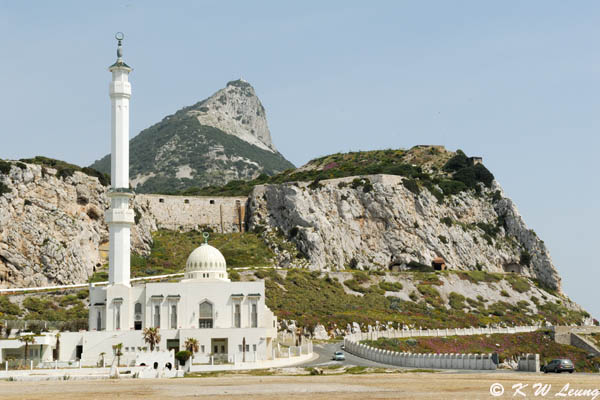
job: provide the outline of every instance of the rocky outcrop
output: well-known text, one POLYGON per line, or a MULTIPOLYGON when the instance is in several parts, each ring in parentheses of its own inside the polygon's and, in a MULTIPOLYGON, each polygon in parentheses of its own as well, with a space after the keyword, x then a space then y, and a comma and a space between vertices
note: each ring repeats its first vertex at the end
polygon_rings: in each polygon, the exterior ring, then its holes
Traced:
POLYGON ((245 141, 258 147, 276 153, 276 149, 272 142, 264 108, 251 85, 242 79, 227 82, 226 87, 220 90, 188 112, 195 116, 201 124, 217 128, 228 134, 236 136, 245 141))
MULTIPOLYGON (((108 236, 108 228, 104 221, 104 213, 110 204, 106 196, 107 188, 98 183, 98 179, 76 171, 71 176, 57 177, 55 170, 32 164, 13 163, 7 174, 0 173, 0 182, 8 189, 0 197, 0 287, 35 287, 59 284, 84 283, 98 267, 106 263, 108 236)), ((151 219, 138 210, 137 225, 132 228, 132 249, 138 253, 148 254, 152 240, 151 230, 156 229, 151 219)))
POLYGON ((441 203, 426 189, 416 194, 405 187, 400 176, 376 175, 363 177, 359 182, 355 177, 327 180, 312 184, 300 183, 256 186, 249 197, 249 229, 283 232, 309 259, 311 269, 336 270, 347 268, 392 270, 412 268, 420 264, 431 265, 433 258, 442 257, 450 269, 467 270, 477 269, 494 272, 516 270, 526 276, 537 279, 546 286, 560 291, 561 281, 545 245, 525 224, 512 201, 504 197, 501 187, 494 181, 490 189, 482 185, 480 196, 469 190, 447 197, 441 203))

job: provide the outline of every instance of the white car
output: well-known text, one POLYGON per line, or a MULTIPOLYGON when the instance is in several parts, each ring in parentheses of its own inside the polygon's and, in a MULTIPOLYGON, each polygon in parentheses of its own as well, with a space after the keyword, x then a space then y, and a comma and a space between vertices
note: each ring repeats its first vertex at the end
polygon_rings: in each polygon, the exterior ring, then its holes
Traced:
POLYGON ((339 361, 343 361, 345 360, 345 356, 343 352, 339 351, 336 351, 333 355, 332 360, 339 361))

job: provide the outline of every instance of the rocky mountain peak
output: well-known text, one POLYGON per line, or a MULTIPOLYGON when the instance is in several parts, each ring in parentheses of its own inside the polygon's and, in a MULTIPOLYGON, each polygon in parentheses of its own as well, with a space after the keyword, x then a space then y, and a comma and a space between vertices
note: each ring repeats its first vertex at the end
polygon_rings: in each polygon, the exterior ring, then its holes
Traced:
MULTIPOLYGON (((271 175, 294 167, 276 149, 272 142, 264 108, 251 85, 241 79, 228 82, 225 88, 221 89, 208 98, 193 105, 182 109, 144 130, 130 141, 130 184, 139 193, 163 193, 210 186, 222 186, 233 180, 248 180, 256 178, 262 174, 271 175)), ((104 173, 110 173, 110 154, 95 162, 92 167, 104 173)))
POLYGON ((276 153, 277 151, 271 140, 271 136, 268 126, 265 109, 257 96, 252 85, 242 79, 228 81, 225 88, 218 91, 206 100, 200 102, 188 111, 189 115, 195 116, 202 125, 211 126, 237 137, 251 144, 268 151, 276 153))

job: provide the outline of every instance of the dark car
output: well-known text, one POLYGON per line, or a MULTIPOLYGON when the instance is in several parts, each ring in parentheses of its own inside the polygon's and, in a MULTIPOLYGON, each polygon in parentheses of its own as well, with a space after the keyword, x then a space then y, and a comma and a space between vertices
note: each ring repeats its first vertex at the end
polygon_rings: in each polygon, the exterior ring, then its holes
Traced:
POLYGON ((556 359, 549 362, 549 363, 542 367, 542 371, 545 373, 554 372, 558 373, 565 372, 574 373, 574 365, 572 361, 568 359, 556 359))

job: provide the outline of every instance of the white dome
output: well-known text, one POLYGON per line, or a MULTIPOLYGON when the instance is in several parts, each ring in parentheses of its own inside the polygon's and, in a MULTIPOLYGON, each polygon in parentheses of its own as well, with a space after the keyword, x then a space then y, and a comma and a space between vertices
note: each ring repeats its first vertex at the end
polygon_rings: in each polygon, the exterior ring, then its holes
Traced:
POLYGON ((185 278, 188 279, 227 279, 226 266, 226 260, 220 251, 214 247, 205 243, 204 243, 193 251, 188 258, 186 264, 185 278))

